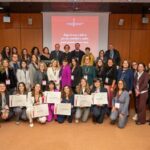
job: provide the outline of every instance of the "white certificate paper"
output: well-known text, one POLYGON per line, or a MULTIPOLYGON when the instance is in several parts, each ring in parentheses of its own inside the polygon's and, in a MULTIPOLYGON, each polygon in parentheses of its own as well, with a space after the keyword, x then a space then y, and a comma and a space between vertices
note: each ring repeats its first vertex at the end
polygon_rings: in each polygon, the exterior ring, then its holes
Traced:
POLYGON ((58 104, 55 104, 54 109, 54 114, 60 115, 64 115, 69 116, 71 115, 71 104, 67 103, 62 103, 58 104))
POLYGON ((96 105, 101 105, 108 104, 108 97, 107 92, 101 92, 99 93, 92 93, 93 99, 93 104, 96 105))
POLYGON ((83 95, 75 94, 74 101, 74 106, 77 107, 91 107, 91 106, 93 103, 92 99, 92 95, 83 95))
POLYGON ((40 117, 48 116, 49 115, 48 104, 39 104, 41 105, 37 105, 33 106, 33 118, 40 117))
POLYGON ((61 102, 61 92, 52 92, 46 91, 45 93, 44 91, 45 99, 45 103, 57 104, 61 102))
POLYGON ((10 107, 25 107, 27 104, 27 95, 10 95, 9 98, 9 103, 10 107))

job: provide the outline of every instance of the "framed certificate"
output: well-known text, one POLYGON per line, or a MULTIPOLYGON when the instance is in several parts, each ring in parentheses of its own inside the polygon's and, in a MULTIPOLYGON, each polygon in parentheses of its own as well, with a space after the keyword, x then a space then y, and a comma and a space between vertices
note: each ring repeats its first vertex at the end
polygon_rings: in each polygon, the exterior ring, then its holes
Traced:
POLYGON ((33 118, 40 117, 48 116, 49 114, 48 104, 39 104, 41 105, 37 105, 33 106, 33 118))
POLYGON ((75 94, 74 101, 74 106, 77 107, 91 107, 91 106, 93 103, 92 99, 92 95, 81 95, 75 94))
POLYGON ((108 97, 107 92, 101 92, 99 93, 92 93, 93 99, 93 104, 96 105, 101 105, 108 104, 108 97))
POLYGON ((54 114, 60 115, 64 115, 69 116, 71 115, 71 104, 67 103, 62 103, 58 104, 55 104, 54 109, 54 114))
POLYGON ((52 92, 46 91, 45 93, 44 91, 45 99, 45 103, 57 104, 61 102, 61 92, 52 92))
POLYGON ((27 95, 10 95, 9 98, 9 103, 10 107, 25 107, 27 104, 27 95))

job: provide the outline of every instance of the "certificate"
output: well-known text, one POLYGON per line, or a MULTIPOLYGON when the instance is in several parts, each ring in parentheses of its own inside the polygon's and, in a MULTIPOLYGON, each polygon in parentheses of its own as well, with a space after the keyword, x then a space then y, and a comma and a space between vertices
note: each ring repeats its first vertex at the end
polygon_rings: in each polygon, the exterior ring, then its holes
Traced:
POLYGON ((92 95, 81 95, 75 94, 74 101, 74 105, 77 107, 91 107, 91 106, 93 103, 92 99, 92 95))
POLYGON ((9 98, 9 103, 10 107, 25 107, 27 104, 27 96, 25 95, 10 95, 9 98))
POLYGON ((61 102, 61 92, 50 92, 46 91, 45 93, 44 91, 45 99, 45 103, 57 104, 61 102))
POLYGON ((99 93, 92 93, 93 99, 93 104, 96 105, 101 105, 108 104, 108 99, 107 92, 101 92, 99 93))
POLYGON ((39 104, 41 105, 37 105, 33 106, 33 118, 40 117, 48 116, 49 115, 48 104, 39 104))
POLYGON ((71 104, 67 103, 62 103, 58 104, 55 104, 54 109, 54 114, 60 115, 64 115, 69 116, 71 115, 71 104))

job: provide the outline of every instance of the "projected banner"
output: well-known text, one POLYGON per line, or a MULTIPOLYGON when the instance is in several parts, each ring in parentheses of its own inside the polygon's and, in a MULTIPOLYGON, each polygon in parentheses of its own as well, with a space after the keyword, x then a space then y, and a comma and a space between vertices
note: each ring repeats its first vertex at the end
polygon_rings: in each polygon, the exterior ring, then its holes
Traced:
MULTIPOLYGON (((56 43, 60 43, 63 47, 65 44, 69 44, 71 46, 71 50, 75 49, 74 48, 74 44, 76 43, 80 43, 81 45, 81 49, 85 50, 85 47, 90 47, 92 52, 94 53, 98 51, 99 29, 99 17, 97 16, 52 16, 51 19, 51 33, 52 45, 53 49, 56 43)), ((62 46, 61 48, 63 48, 62 46)))

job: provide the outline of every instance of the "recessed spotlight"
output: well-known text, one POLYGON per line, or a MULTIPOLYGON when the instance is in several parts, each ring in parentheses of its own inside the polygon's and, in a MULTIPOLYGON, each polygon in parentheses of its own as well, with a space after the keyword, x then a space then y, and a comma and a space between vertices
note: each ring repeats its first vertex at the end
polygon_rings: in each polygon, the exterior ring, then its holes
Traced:
POLYGON ((0 10, 3 10, 5 8, 1 7, 0 6, 0 10))

